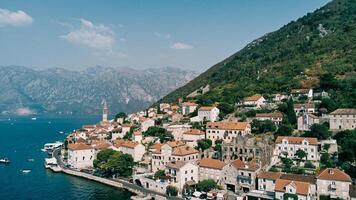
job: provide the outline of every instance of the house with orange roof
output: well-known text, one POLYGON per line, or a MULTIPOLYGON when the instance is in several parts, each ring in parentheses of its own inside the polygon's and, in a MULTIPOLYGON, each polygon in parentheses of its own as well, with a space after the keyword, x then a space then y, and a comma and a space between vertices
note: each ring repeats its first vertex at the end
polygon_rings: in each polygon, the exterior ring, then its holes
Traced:
POLYGON ((223 175, 222 172, 223 168, 225 165, 225 163, 219 160, 208 158, 204 158, 202 159, 197 161, 197 165, 199 166, 199 181, 209 179, 215 180, 219 185, 221 183, 222 175, 223 175))
POLYGON ((77 169, 83 169, 92 168, 93 166, 93 162, 95 158, 95 150, 92 146, 85 143, 73 143, 68 145, 68 163, 70 167, 77 169))
POLYGON ((321 171, 316 175, 317 183, 317 194, 319 199, 322 196, 328 196, 332 199, 343 199, 347 200, 350 199, 349 192, 350 185, 352 184, 352 180, 350 176, 343 171, 339 169, 335 168, 328 168, 321 171))
POLYGON ((260 107, 265 105, 266 100, 263 96, 259 95, 255 95, 247 97, 242 100, 242 105, 251 106, 253 106, 257 108, 261 108, 260 107))
POLYGON ((199 159, 199 151, 185 144, 184 142, 180 141, 171 141, 162 145, 159 151, 152 152, 152 171, 155 172, 159 170, 163 170, 165 169, 167 164, 171 161, 184 161, 191 162, 195 161, 199 159))
POLYGON ((282 136, 278 136, 275 142, 276 144, 275 146, 273 162, 274 164, 280 161, 279 157, 283 156, 287 156, 287 157, 292 159, 295 158, 295 155, 298 150, 303 150, 307 155, 306 159, 310 161, 317 162, 321 159, 320 158, 318 148, 318 140, 317 138, 309 137, 302 137, 282 136))
POLYGON ((315 199, 315 191, 312 190, 310 183, 306 182, 282 179, 277 179, 275 185, 275 198, 278 199, 291 199, 306 200, 310 200, 315 199))
POLYGON ((222 140, 225 142, 230 143, 236 139, 236 137, 240 136, 244 136, 251 133, 251 127, 249 123, 245 122, 208 122, 206 126, 206 138, 212 140, 214 144, 216 140, 222 140))
POLYGON ((259 172, 257 176, 258 190, 262 191, 273 192, 274 192, 275 188, 275 184, 276 180, 280 178, 282 174, 281 172, 274 172, 262 171, 264 172, 259 172))
POLYGON ((280 112, 273 112, 269 113, 257 113, 255 117, 255 119, 260 120, 260 121, 269 120, 273 122, 273 123, 277 125, 281 123, 283 119, 283 114, 280 112))
POLYGON ((194 112, 197 108, 198 106, 199 105, 193 102, 185 102, 183 103, 182 104, 182 113, 183 115, 187 115, 194 112))
POLYGON ((244 162, 238 159, 233 161, 232 161, 225 165, 223 168, 222 186, 224 189, 229 190, 234 192, 243 190, 241 191, 247 192, 256 188, 255 180, 260 169, 259 165, 253 161, 249 162, 244 162))
POLYGON ((133 158, 135 162, 141 161, 143 156, 145 153, 145 146, 139 142, 127 140, 119 139, 114 141, 114 146, 111 148, 117 151, 121 151, 122 153, 131 155, 133 158))
POLYGON ((218 118, 220 110, 215 106, 203 106, 205 107, 200 107, 198 110, 198 117, 199 121, 208 121, 213 122, 218 120, 218 118))
POLYGON ((203 139, 205 139, 205 132, 198 129, 189 129, 183 133, 183 141, 188 145, 192 147, 196 147, 197 145, 197 141, 203 139))

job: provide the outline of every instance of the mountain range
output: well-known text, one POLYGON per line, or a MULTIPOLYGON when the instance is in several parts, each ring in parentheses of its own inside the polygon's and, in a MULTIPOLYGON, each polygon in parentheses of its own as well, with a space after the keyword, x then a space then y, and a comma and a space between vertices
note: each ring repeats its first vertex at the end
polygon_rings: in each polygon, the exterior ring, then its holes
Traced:
POLYGON ((278 30, 267 34, 253 41, 236 53, 213 66, 184 86, 172 92, 158 102, 174 102, 181 97, 185 98, 196 97, 202 103, 223 102, 234 103, 247 96, 255 94, 269 95, 275 93, 287 93, 293 88, 311 88, 327 91, 336 104, 342 107, 356 107, 356 0, 334 0, 319 9, 285 25, 278 30))
POLYGON ((101 114, 102 103, 104 99, 108 102, 111 114, 115 114, 120 111, 129 112, 137 111, 143 109, 171 91, 185 84, 197 75, 195 72, 168 67, 139 70, 128 68, 93 67, 80 71, 75 71, 59 68, 53 68, 41 70, 37 70, 32 68, 19 66, 2 66, 0 70, 0 114, 25 114, 40 113, 85 114, 101 114))

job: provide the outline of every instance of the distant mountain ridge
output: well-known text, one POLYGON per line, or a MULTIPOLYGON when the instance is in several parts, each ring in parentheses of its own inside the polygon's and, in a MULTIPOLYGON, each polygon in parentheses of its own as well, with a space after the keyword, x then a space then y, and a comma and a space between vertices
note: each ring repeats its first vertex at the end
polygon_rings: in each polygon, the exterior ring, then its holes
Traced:
POLYGON ((195 72, 169 67, 159 68, 155 68, 140 70, 128 68, 93 67, 80 71, 75 71, 59 68, 53 68, 42 70, 36 70, 28 67, 16 66, 5 66, 0 68, 0 114, 14 113, 20 108, 27 108, 38 113, 88 114, 100 114, 101 104, 103 99, 107 99, 111 113, 114 114, 119 111, 130 112, 146 108, 146 107, 171 91, 185 84, 197 75, 195 72))
POLYGON ((334 0, 319 9, 285 25, 278 30, 267 34, 255 40, 238 52, 213 66, 184 86, 172 92, 158 102, 176 102, 178 98, 185 97, 203 87, 209 85, 210 91, 198 97, 201 101, 210 102, 225 102, 234 103, 249 95, 258 94, 268 95, 275 93, 287 93, 293 88, 306 88, 311 87, 329 92, 331 97, 341 107, 356 107, 356 0, 334 0))

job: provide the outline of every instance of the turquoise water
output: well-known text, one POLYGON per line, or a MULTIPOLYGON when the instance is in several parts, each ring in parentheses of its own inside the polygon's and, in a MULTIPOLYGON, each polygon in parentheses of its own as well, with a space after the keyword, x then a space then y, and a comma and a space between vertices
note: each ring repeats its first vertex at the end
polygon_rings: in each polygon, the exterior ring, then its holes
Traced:
POLYGON ((104 185, 91 181, 59 173, 54 173, 44 168, 44 158, 48 155, 40 150, 45 143, 61 140, 65 139, 65 134, 58 133, 61 131, 67 133, 83 125, 97 122, 99 118, 63 118, 58 118, 49 117, 43 118, 37 116, 37 120, 31 120, 31 117, 14 118, 10 120, 7 118, 0 118, 0 158, 6 157, 11 160, 11 164, 6 166, 0 163, 0 199, 9 200, 18 200, 26 199, 30 200, 45 199, 59 200, 68 199, 73 199, 77 200, 86 199, 119 199, 121 200, 130 199, 130 193, 126 191, 104 185), (32 171, 26 175, 22 173, 23 169, 28 169, 32 171), (28 160, 33 158, 33 162, 28 160))

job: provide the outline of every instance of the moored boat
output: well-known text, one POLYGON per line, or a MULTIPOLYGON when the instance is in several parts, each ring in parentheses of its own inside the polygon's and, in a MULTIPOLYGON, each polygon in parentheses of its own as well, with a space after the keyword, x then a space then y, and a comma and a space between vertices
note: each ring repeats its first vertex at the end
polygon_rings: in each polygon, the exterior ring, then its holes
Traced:
POLYGON ((2 158, 1 160, 0 158, 0 163, 9 164, 10 162, 10 160, 6 158, 2 158))

